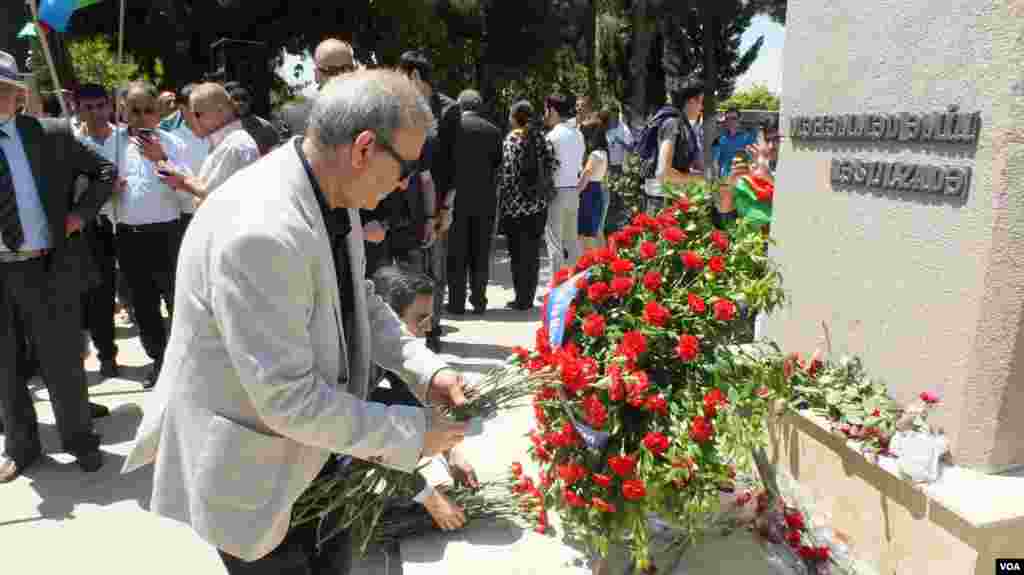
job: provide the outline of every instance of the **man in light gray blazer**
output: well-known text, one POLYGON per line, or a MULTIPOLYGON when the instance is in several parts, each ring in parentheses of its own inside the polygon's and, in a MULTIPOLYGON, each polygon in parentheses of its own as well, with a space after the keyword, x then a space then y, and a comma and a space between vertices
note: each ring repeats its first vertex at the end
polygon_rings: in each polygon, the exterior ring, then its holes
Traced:
POLYGON ((461 377, 403 328, 400 321, 364 278, 363 234, 357 209, 372 207, 397 184, 404 187, 422 147, 432 112, 409 81, 394 72, 360 71, 334 79, 317 100, 305 138, 297 137, 238 173, 205 202, 190 225, 181 248, 171 335, 160 378, 125 466, 125 472, 155 461, 152 512, 187 523, 218 550, 230 574, 302 572, 345 572, 336 565, 325 567, 313 544, 314 534, 288 530, 292 505, 325 466, 331 453, 344 453, 412 472, 420 458, 445 451, 462 440, 466 427, 440 417, 436 411, 366 402, 371 362, 400 374, 426 403, 463 403, 461 377))

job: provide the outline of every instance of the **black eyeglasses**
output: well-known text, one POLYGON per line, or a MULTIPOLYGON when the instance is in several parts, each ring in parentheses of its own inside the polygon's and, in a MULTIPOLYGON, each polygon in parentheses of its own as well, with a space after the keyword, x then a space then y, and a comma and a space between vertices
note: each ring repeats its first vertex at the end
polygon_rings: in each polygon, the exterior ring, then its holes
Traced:
POLYGON ((417 170, 419 163, 419 159, 409 160, 404 158, 385 140, 378 138, 375 142, 383 149, 399 164, 400 172, 399 181, 403 181, 407 179, 417 170))
POLYGON ((321 66, 316 66, 317 70, 325 77, 332 77, 351 72, 356 69, 354 65, 342 65, 331 67, 321 66))

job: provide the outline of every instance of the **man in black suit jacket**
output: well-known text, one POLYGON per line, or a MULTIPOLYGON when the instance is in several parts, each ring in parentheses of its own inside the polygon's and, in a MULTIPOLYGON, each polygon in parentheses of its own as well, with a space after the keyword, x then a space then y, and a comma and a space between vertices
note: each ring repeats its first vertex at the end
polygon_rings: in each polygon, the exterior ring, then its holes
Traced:
POLYGON ((75 455, 82 470, 95 472, 103 463, 98 436, 93 432, 81 351, 81 295, 99 278, 81 231, 111 194, 116 177, 116 167, 74 137, 68 120, 41 119, 15 114, 19 92, 23 90, 13 58, 0 51, 0 247, 0 409, 6 429, 5 453, 0 458, 0 484, 13 480, 40 457, 42 452, 32 398, 25 381, 18 373, 16 319, 20 318, 40 357, 40 369, 51 399, 64 450, 75 455), (83 174, 90 183, 75 203, 75 179, 83 174))
POLYGON ((502 133, 495 125, 480 115, 482 100, 480 94, 473 90, 465 90, 459 95, 458 102, 462 110, 460 131, 456 143, 455 186, 460 192, 455 200, 454 220, 450 233, 448 259, 448 313, 461 314, 465 311, 467 271, 469 276, 470 300, 476 314, 481 314, 487 309, 486 289, 489 278, 491 242, 497 207, 496 176, 502 158, 502 133))

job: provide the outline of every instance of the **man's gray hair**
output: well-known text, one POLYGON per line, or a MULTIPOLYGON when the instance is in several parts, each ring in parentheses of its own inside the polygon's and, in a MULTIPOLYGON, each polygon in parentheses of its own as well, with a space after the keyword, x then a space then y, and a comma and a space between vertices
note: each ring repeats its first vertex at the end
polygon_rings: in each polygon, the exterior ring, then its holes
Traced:
POLYGON ((471 89, 465 89, 459 95, 457 101, 461 108, 466 111, 479 111, 483 105, 483 100, 481 95, 478 91, 471 89))
POLYGON ((389 142, 394 142, 394 133, 400 129, 426 129, 432 124, 433 116, 430 106, 407 77, 397 72, 384 70, 362 70, 334 77, 317 97, 311 113, 307 135, 321 147, 333 147, 351 144, 362 131, 373 131, 379 139, 389 142))

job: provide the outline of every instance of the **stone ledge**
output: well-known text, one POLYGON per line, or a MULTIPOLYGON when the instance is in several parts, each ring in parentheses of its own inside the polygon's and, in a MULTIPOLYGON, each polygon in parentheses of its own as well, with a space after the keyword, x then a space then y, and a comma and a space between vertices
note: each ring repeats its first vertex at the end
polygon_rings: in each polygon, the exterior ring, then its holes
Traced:
POLYGON ((927 486, 917 485, 899 476, 894 458, 882 458, 877 462, 849 444, 846 438, 829 431, 826 421, 812 414, 787 412, 773 420, 770 429, 770 460, 810 492, 827 523, 850 538, 855 555, 876 566, 881 573, 934 573, 941 564, 943 572, 985 574, 994 572, 995 557, 1019 555, 1024 546, 1024 499, 1019 495, 1024 489, 1024 478, 992 476, 954 467, 946 467, 939 482, 927 486))

